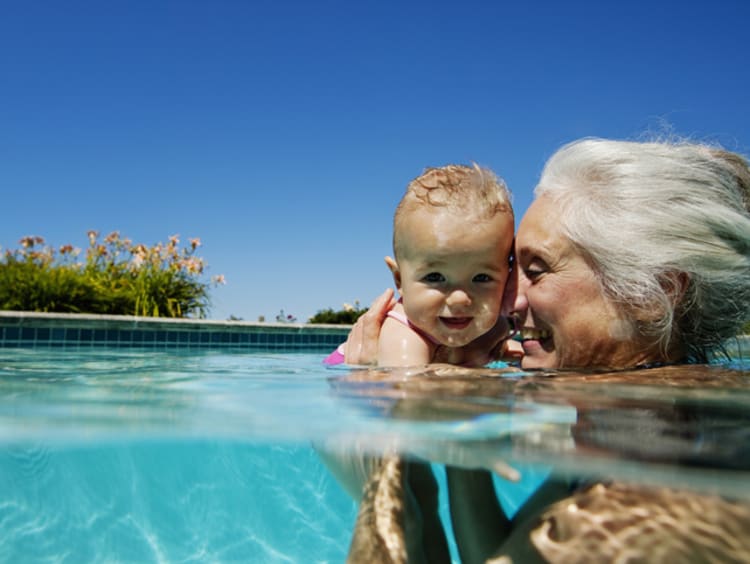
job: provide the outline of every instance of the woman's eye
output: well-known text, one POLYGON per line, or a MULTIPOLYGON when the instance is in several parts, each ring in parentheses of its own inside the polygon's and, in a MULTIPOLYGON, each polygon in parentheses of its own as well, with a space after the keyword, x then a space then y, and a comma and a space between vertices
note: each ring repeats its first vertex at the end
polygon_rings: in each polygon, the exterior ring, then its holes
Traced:
POLYGON ((443 282, 445 281, 445 279, 442 274, 441 274, 437 272, 433 272, 428 274, 423 277, 424 282, 436 283, 443 282))
POLYGON ((546 269, 538 266, 531 266, 523 269, 524 274, 528 279, 533 281, 538 278, 546 272, 546 269))
POLYGON ((483 283, 487 282, 491 282, 493 279, 490 275, 486 274, 479 274, 473 277, 473 282, 483 283))

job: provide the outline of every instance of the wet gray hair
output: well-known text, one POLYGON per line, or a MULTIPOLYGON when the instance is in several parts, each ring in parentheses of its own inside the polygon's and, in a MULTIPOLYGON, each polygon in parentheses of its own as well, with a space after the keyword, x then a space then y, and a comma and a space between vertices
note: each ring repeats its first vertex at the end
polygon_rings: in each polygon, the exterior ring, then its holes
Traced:
POLYGON ((681 347, 694 360, 704 362, 722 349, 722 343, 738 334, 750 317, 750 174, 747 161, 740 155, 705 145, 682 142, 637 142, 586 139, 566 145, 556 152, 546 164, 534 195, 551 197, 558 205, 563 231, 587 259, 599 278, 603 291, 621 310, 640 334, 654 337, 665 354, 673 347, 681 347))

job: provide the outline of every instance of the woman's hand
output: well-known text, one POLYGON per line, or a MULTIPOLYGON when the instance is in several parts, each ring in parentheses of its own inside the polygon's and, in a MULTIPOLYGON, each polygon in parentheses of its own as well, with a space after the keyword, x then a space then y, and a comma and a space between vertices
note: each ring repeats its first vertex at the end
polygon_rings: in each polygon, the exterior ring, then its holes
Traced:
POLYGON ((359 318, 350 332, 344 346, 345 363, 353 365, 361 365, 376 364, 377 360, 379 335, 384 321, 388 312, 396 303, 393 289, 388 289, 373 301, 368 311, 359 318))

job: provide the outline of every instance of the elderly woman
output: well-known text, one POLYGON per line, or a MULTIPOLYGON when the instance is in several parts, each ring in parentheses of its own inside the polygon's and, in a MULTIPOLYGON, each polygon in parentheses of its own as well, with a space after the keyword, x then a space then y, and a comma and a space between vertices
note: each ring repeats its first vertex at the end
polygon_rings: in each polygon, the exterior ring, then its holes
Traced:
MULTIPOLYGON (((672 364, 705 363, 723 351, 722 344, 739 333, 750 317, 750 173, 747 162, 739 155, 709 146, 688 143, 634 142, 588 139, 565 145, 546 163, 533 202, 522 219, 516 236, 514 273, 506 291, 505 309, 519 320, 523 369, 620 368, 648 369, 672 364)), ((555 556, 541 541, 529 543, 532 526, 540 523, 540 511, 571 494, 570 484, 551 481, 541 487, 512 520, 507 519, 497 502, 489 472, 449 468, 447 473, 453 526, 463 562, 479 562, 499 553, 525 560, 555 556)), ((390 291, 379 298, 355 326, 344 348, 348 363, 368 363, 372 358, 376 337, 392 296, 390 291)), ((620 487, 598 485, 597 495, 611 500, 621 494, 620 487)), ((468 357, 495 344, 487 341, 466 347, 468 357)))

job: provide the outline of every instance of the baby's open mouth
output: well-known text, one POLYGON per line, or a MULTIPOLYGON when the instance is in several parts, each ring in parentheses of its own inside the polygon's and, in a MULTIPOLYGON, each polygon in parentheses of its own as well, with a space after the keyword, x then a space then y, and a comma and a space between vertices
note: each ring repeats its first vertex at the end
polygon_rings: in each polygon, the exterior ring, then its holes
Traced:
POLYGON ((467 327, 471 322, 473 318, 471 317, 440 317, 440 321, 445 325, 450 328, 457 329, 462 329, 467 327))

